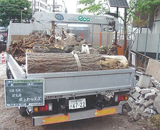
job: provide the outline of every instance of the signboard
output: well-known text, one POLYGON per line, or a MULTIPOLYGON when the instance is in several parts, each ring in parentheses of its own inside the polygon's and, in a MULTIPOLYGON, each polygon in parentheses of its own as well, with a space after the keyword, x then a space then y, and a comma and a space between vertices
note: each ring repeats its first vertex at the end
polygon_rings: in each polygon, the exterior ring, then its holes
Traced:
POLYGON ((8 79, 10 80, 5 80, 5 103, 6 107, 18 107, 35 106, 40 106, 44 105, 44 80, 42 79, 23 79, 19 80, 13 79, 8 79))

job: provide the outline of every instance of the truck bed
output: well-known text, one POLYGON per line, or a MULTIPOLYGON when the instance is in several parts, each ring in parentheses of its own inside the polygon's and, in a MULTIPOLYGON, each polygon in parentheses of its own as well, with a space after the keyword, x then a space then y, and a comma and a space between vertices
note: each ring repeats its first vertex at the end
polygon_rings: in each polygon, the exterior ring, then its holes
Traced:
POLYGON ((58 98, 80 96, 86 95, 99 94, 105 93, 113 90, 116 91, 121 90, 125 90, 130 89, 135 86, 134 78, 135 74, 135 70, 134 68, 120 69, 107 70, 93 71, 86 71, 66 72, 46 73, 26 74, 14 59, 11 55, 8 55, 8 57, 7 64, 12 74, 15 79, 26 79, 24 78, 31 79, 35 79, 40 78, 40 79, 44 78, 45 86, 45 94, 46 99, 48 99, 53 98, 51 99, 58 98))

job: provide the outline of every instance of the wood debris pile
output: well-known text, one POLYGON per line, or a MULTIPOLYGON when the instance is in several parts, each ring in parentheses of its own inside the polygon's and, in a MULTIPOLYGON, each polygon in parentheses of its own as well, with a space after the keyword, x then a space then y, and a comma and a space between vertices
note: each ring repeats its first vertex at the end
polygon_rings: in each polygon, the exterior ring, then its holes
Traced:
POLYGON ((14 57, 16 57, 16 61, 20 64, 25 64, 25 56, 27 52, 36 53, 69 53, 73 51, 74 50, 80 51, 82 43, 83 44, 87 42, 82 38, 79 38, 77 42, 76 37, 77 36, 70 33, 66 33, 66 34, 63 40, 62 37, 56 36, 51 35, 51 36, 44 33, 39 33, 35 32, 37 33, 31 33, 28 38, 24 38, 20 40, 17 40, 11 41, 11 45, 10 45, 8 50, 6 51, 14 57))
POLYGON ((115 52, 111 48, 107 50, 107 48, 105 47, 96 48, 90 47, 89 50, 90 53, 86 54, 83 54, 83 47, 87 44, 86 40, 80 37, 78 39, 76 35, 63 30, 63 32, 61 36, 51 35, 51 36, 44 33, 35 32, 30 34, 27 38, 23 38, 20 40, 16 40, 12 41, 10 47, 9 45, 8 53, 12 55, 18 63, 20 65, 24 65, 26 64, 27 71, 30 73, 36 73, 57 72, 79 71, 79 69, 82 71, 92 70, 111 69, 117 69, 128 68, 128 63, 126 59, 125 60, 118 57, 112 58, 114 57, 105 57, 100 54, 104 54, 113 53, 115 52), (72 50, 73 51, 77 53, 77 55, 71 54, 72 50), (26 61, 27 59, 27 64, 25 63, 26 61), (125 61, 124 63, 121 61, 125 61))

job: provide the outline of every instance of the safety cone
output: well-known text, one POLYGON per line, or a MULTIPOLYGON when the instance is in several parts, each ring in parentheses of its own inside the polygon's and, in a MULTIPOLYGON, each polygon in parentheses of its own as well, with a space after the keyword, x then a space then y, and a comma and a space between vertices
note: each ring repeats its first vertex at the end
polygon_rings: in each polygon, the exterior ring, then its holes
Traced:
POLYGON ((5 58, 3 50, 2 52, 1 63, 5 63, 5 58))

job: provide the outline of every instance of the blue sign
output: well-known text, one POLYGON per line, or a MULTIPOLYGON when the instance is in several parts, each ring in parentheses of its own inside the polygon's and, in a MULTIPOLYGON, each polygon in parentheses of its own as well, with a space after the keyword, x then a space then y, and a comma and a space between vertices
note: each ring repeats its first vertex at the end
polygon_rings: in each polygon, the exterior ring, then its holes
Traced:
POLYGON ((62 14, 55 14, 55 18, 58 20, 64 20, 64 18, 62 14))

